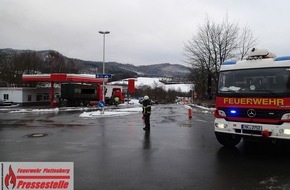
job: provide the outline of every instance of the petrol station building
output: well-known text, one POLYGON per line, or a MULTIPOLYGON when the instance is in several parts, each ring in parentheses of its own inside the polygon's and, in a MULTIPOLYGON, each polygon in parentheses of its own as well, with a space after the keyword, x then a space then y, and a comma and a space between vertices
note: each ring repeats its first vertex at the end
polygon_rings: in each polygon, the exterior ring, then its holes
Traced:
MULTIPOLYGON (((62 84, 65 83, 79 83, 83 84, 84 83, 88 83, 98 85, 102 84, 103 82, 105 83, 109 82, 107 78, 96 78, 96 75, 86 74, 77 74, 57 73, 52 73, 50 74, 44 74, 30 75, 24 74, 22 77, 23 82, 26 83, 45 82, 50 83, 50 91, 49 95, 50 99, 50 104, 53 108, 55 100, 55 84, 58 83, 62 84)), ((101 92, 100 95, 101 97, 101 92)))
POLYGON ((90 105, 95 105, 98 101, 103 100, 103 95, 107 102, 113 97, 118 96, 120 100, 124 101, 124 90, 128 93, 133 93, 135 89, 135 78, 127 79, 127 86, 121 85, 107 85, 109 77, 110 79, 112 74, 99 74, 95 75, 91 74, 78 74, 56 73, 52 73, 50 74, 23 74, 22 79, 23 83, 29 84, 36 83, 47 83, 44 85, 40 85, 36 87, 0 87, 0 100, 4 102, 10 102, 15 104, 24 105, 45 105, 50 104, 51 107, 55 107, 57 102, 59 103, 61 99, 68 103, 70 99, 72 103, 74 101, 77 103, 74 105, 69 106, 90 105), (104 92, 103 91, 103 84, 105 85, 104 92), (117 90, 119 93, 117 96, 117 90))

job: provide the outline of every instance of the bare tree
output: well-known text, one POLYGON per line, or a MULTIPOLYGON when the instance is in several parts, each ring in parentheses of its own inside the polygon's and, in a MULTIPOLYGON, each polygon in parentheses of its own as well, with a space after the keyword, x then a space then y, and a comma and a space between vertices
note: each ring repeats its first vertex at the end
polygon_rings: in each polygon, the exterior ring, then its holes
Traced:
POLYGON ((256 46, 257 45, 257 41, 254 37, 250 29, 246 26, 245 26, 242 31, 239 40, 239 51, 240 59, 242 60, 249 52, 250 48, 252 48, 256 46))
POLYGON ((63 68, 65 64, 64 57, 59 53, 55 51, 49 51, 49 52, 45 59, 45 67, 44 72, 47 73, 59 73, 64 72, 63 69, 63 68))
POLYGON ((10 73, 10 68, 12 64, 11 56, 10 56, 6 53, 1 52, 0 55, 0 86, 7 86, 8 84, 7 80, 11 80, 12 77, 13 79, 11 72, 10 73))
POLYGON ((185 50, 186 62, 190 64, 194 68, 192 74, 197 74, 196 71, 201 72, 203 76, 197 77, 194 80, 195 86, 200 89, 204 89, 204 87, 199 87, 198 84, 203 86, 207 83, 208 89, 208 95, 212 94, 211 93, 211 89, 215 89, 215 87, 218 81, 218 77, 217 74, 219 70, 222 63, 226 60, 234 58, 239 57, 243 58, 250 48, 252 48, 256 41, 253 37, 252 33, 249 29, 245 27, 241 35, 239 35, 240 29, 237 23, 233 23, 229 22, 227 15, 221 24, 217 24, 212 20, 206 17, 205 23, 198 28, 196 35, 192 36, 194 37, 186 43, 184 49, 185 50), (204 78, 207 78, 208 82, 204 82, 204 78))
POLYGON ((16 67, 14 68, 16 72, 28 74, 34 74, 40 72, 42 67, 43 61, 39 55, 35 52, 31 51, 25 51, 22 53, 18 54, 13 57, 13 65, 16 67))

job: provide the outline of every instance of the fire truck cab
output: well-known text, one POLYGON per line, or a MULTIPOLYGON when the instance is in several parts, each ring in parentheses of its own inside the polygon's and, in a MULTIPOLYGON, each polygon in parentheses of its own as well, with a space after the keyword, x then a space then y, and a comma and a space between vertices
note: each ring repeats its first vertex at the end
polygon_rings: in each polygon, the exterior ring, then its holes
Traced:
POLYGON ((229 147, 233 147, 240 143, 242 138, 246 138, 262 140, 269 139, 273 141, 280 140, 290 140, 290 56, 278 57, 266 50, 253 49, 246 60, 236 61, 225 61, 221 66, 219 74, 219 80, 217 89, 215 117, 214 127, 217 140, 223 145, 229 147))
POLYGON ((123 103, 124 102, 123 87, 124 86, 114 85, 106 85, 105 88, 105 98, 106 104, 114 104, 114 98, 117 97, 119 98, 120 103, 123 103))

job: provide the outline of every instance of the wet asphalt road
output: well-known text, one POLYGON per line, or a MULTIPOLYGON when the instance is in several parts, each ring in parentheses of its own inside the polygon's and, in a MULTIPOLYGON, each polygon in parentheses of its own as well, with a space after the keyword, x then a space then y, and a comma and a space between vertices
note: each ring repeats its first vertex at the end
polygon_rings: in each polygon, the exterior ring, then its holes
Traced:
POLYGON ((203 113, 198 110, 194 111, 192 119, 188 119, 186 110, 180 105, 157 105, 151 117, 151 133, 145 133, 142 129, 143 125, 140 113, 119 117, 83 119, 79 117, 81 112, 35 113, 14 113, 0 112, 0 161, 53 162, 63 161, 74 162, 74 187, 78 190, 93 190, 97 189, 106 190, 158 190, 213 189, 290 189, 290 151, 279 145, 271 145, 242 143, 235 149, 225 149, 215 140, 213 125, 213 116, 209 113, 203 113), (45 137, 33 138, 26 136, 33 133, 47 133, 45 137))

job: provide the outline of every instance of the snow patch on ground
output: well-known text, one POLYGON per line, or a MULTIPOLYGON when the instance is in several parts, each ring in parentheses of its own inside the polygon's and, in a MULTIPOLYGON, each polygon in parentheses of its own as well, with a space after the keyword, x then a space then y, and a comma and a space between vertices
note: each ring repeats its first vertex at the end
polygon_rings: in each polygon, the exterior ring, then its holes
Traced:
POLYGON ((43 112, 41 113, 46 112, 59 112, 59 108, 53 108, 49 109, 30 109, 32 110, 26 109, 15 110, 8 112, 11 113, 28 113, 32 112, 34 113, 38 113, 43 112))
POLYGON ((85 112, 79 115, 81 116, 78 117, 87 118, 93 118, 106 117, 123 116, 138 113, 142 112, 142 107, 133 107, 133 108, 115 109, 109 110, 105 110, 103 114, 102 111, 98 110, 98 111, 89 112, 85 112))
POLYGON ((204 106, 200 106, 196 104, 190 104, 190 106, 202 109, 203 111, 204 109, 204 113, 206 111, 211 112, 215 110, 215 108, 209 108, 204 106))
POLYGON ((117 108, 113 109, 105 109, 103 114, 99 109, 98 111, 86 112, 82 113, 79 117, 86 118, 91 118, 108 117, 121 116, 133 114, 142 112, 142 108, 141 105, 137 99, 132 99, 128 102, 126 102, 122 104, 119 104, 117 108))
POLYGON ((123 112, 119 111, 121 112, 111 111, 104 111, 104 113, 101 112, 103 111, 96 111, 92 112, 85 112, 79 115, 81 116, 78 117, 87 118, 102 117, 106 117, 121 116, 128 115, 131 113, 129 112, 123 112))

